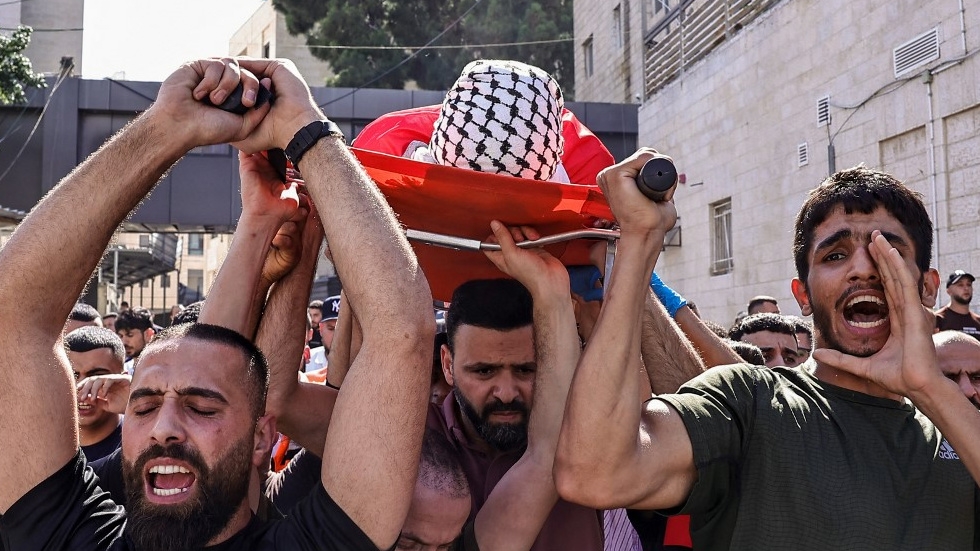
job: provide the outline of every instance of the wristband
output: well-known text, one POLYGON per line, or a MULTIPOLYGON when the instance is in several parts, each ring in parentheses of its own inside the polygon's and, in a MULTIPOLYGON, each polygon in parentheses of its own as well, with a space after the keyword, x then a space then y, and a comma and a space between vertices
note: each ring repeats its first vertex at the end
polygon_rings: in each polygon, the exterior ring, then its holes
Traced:
POLYGON ((682 296, 665 284, 655 272, 651 275, 650 285, 652 290, 673 319, 677 311, 682 307, 688 304, 687 300, 682 296))
POLYGON ((293 138, 284 150, 285 154, 292 164, 294 168, 298 168, 298 164, 303 155, 316 143, 322 138, 328 136, 337 136, 345 141, 344 135, 338 126, 333 122, 329 120, 316 120, 297 131, 293 138))
POLYGON ((603 290, 600 285, 598 288, 596 285, 600 280, 600 274, 598 269, 593 266, 568 266, 566 268, 569 274, 570 286, 570 290, 574 293, 580 296, 586 301, 595 301, 602 300, 603 296, 603 290))

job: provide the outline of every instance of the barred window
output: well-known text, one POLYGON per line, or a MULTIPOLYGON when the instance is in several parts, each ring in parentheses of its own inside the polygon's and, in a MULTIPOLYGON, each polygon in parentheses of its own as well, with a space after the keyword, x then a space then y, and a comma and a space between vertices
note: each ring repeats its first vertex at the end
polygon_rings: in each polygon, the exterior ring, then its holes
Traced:
POLYGON ((712 221, 712 254, 711 275, 729 274, 733 269, 731 214, 731 197, 710 205, 712 221))

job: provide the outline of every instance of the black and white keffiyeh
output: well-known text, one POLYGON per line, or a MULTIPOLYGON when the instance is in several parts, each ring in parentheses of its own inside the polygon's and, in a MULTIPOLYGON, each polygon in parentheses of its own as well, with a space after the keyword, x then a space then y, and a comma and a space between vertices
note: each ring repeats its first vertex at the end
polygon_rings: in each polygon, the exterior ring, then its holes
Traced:
POLYGON ((428 151, 437 163, 491 173, 506 174, 526 179, 550 180, 563 170, 559 166, 563 150, 562 121, 563 97, 557 82, 543 70, 520 62, 499 60, 478 60, 468 64, 445 98, 429 144, 428 151))

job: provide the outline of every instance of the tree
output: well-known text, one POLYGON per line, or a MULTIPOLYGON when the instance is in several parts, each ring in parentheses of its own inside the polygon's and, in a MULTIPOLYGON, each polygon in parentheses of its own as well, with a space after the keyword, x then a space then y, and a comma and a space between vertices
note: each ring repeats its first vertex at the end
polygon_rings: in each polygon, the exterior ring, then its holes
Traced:
POLYGON ((42 88, 47 85, 41 74, 33 72, 32 63, 21 53, 29 44, 32 31, 31 27, 19 26, 10 37, 0 36, 0 104, 26 103, 25 89, 33 87, 42 88))
POLYGON ((274 7, 284 14, 289 33, 305 34, 313 55, 330 63, 336 75, 326 83, 330 86, 400 88, 413 79, 420 88, 440 90, 449 88, 469 61, 484 58, 511 59, 535 65, 551 73, 561 85, 567 99, 573 98, 572 0, 413 0, 363 0, 359 2, 344 0, 273 0, 274 7), (450 49, 426 49, 399 67, 414 48, 426 43, 446 31, 433 45, 463 47, 450 49), (480 46, 488 44, 557 40, 561 42, 512 46, 480 46), (315 46, 386 46, 394 49, 328 49, 315 46))

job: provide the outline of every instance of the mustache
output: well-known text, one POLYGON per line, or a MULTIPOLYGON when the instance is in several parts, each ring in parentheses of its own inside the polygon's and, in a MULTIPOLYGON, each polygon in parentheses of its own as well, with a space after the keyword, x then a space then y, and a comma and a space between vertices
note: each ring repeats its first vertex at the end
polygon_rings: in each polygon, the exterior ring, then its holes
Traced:
POLYGON ((482 416, 485 418, 494 413, 520 413, 526 416, 528 413, 528 408, 524 403, 518 400, 505 403, 499 400, 494 400, 486 405, 483 409, 482 416))
POLYGON ((842 308, 851 295, 860 291, 876 291, 884 293, 884 288, 883 283, 877 283, 873 284, 858 284, 850 286, 842 293, 835 303, 835 310, 842 308))
POLYGON ((162 458, 170 458, 184 462, 192 466, 197 472, 202 474, 207 472, 208 468, 203 458, 198 451, 189 448, 186 444, 180 443, 164 446, 157 444, 153 444, 142 451, 133 464, 141 474, 146 463, 153 459, 162 458))

